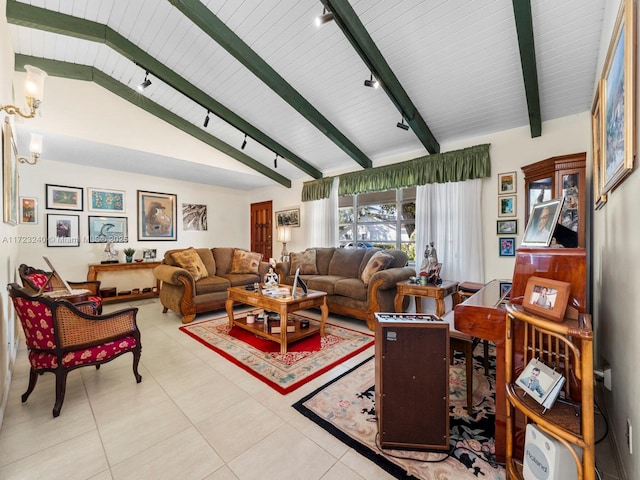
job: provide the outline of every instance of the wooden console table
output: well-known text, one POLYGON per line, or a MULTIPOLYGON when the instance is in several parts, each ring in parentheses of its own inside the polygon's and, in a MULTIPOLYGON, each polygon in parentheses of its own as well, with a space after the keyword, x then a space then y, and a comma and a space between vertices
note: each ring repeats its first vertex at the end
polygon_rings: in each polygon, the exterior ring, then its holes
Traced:
MULTIPOLYGON (((153 269, 161 264, 161 262, 134 262, 130 263, 91 264, 88 268, 87 280, 93 281, 98 280, 98 274, 101 272, 125 272, 139 270, 145 270, 153 269)), ((158 296, 160 288, 160 280, 156 280, 155 291, 134 293, 103 298, 103 304, 111 303, 136 299, 150 298, 158 296)))

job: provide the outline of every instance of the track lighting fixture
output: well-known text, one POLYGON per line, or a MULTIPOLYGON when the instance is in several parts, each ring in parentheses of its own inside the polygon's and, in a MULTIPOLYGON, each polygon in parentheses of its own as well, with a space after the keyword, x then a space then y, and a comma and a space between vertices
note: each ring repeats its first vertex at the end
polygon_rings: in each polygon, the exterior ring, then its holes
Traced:
POLYGON ((323 14, 317 17, 316 16, 315 23, 317 27, 319 27, 326 23, 330 22, 330 21, 334 20, 334 16, 332 12, 326 10, 328 9, 324 8, 323 9, 323 14))
POLYGON ((378 88, 379 86, 379 82, 373 78, 373 77, 372 73, 369 80, 365 80, 364 83, 365 86, 374 88, 378 88))
POLYGON ((277 153, 274 159, 274 168, 278 169, 278 163, 277 165, 278 157, 279 156, 277 153))
POLYGON ((149 78, 148 80, 149 71, 146 71, 144 81, 138 85, 137 89, 142 92, 144 90, 152 84, 151 80, 149 78))
POLYGON ((398 122, 396 125, 397 127, 406 131, 409 130, 409 125, 405 124, 404 121, 404 116, 401 120, 401 122, 398 122))
POLYGON ((203 124, 205 129, 208 126, 210 118, 210 114, 209 110, 207 110, 207 114, 203 124))
POLYGON ((245 134, 244 137, 244 139, 241 146, 241 150, 244 150, 247 144, 247 134, 245 134))

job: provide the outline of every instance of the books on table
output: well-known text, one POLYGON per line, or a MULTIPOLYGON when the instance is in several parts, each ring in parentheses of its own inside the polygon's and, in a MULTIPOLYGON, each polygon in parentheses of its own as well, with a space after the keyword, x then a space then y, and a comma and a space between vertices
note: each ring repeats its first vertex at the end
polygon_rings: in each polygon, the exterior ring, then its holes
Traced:
MULTIPOLYGON (((274 334, 279 333, 281 333, 281 329, 280 320, 275 321, 277 322, 273 322, 273 325, 270 325, 270 333, 274 334)), ((287 320, 287 325, 286 329, 287 333, 290 333, 295 332, 295 321, 293 320, 287 320)))
POLYGON ((515 383, 540 404, 544 407, 545 411, 551 408, 558 397, 565 381, 565 377, 536 358, 532 358, 523 371, 517 379, 515 383))

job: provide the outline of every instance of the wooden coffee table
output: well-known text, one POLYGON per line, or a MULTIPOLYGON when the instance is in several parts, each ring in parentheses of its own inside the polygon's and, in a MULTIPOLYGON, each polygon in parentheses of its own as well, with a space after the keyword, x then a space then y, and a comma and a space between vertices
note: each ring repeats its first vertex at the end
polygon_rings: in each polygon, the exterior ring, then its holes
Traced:
POLYGON ((244 286, 228 287, 228 297, 225 304, 230 327, 236 326, 251 332, 259 336, 280 344, 280 353, 286 353, 288 344, 315 334, 319 332, 321 336, 325 337, 325 325, 328 314, 328 308, 326 304, 326 292, 309 290, 305 296, 299 296, 295 299, 289 295, 277 298, 262 294, 258 291, 246 290, 244 286), (280 321, 281 333, 272 334, 264 328, 268 321, 247 324, 246 317, 238 318, 234 317, 233 307, 234 303, 240 303, 258 307, 270 312, 280 313, 280 321), (287 318, 289 313, 308 308, 320 308, 322 315, 320 325, 312 323, 306 328, 301 328, 300 321, 296 320, 294 332, 286 333, 287 318))

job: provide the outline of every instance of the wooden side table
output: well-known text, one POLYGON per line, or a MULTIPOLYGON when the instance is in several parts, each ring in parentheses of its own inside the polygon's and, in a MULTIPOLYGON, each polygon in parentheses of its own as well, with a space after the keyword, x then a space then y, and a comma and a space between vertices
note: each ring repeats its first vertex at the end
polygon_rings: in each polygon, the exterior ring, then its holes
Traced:
POLYGON ((452 295, 452 306, 454 306, 459 302, 458 291, 458 282, 453 281, 443 280, 440 285, 422 285, 405 281, 397 283, 397 292, 394 301, 394 306, 396 313, 402 313, 402 305, 404 296, 411 295, 415 297, 416 313, 422 313, 421 303, 420 298, 433 298, 436 302, 436 315, 442 317, 445 313, 445 304, 444 300, 447 296, 452 295))

